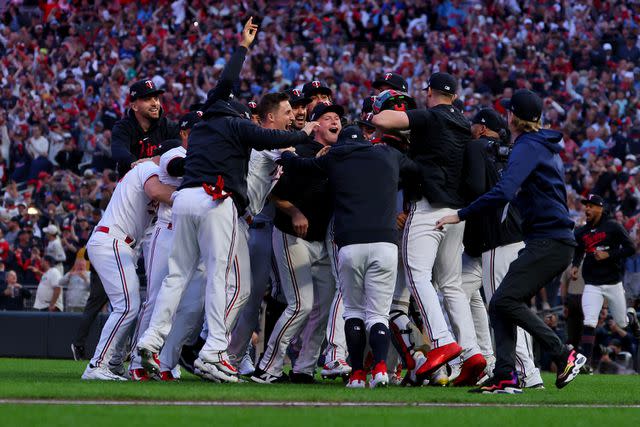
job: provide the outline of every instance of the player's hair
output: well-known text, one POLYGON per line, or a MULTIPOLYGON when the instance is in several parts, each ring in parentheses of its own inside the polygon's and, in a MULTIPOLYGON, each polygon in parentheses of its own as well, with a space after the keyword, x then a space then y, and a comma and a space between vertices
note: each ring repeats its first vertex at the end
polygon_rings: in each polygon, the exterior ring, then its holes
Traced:
POLYGON ((435 89, 431 88, 432 91, 435 96, 439 97, 453 101, 453 99, 455 95, 453 94, 448 93, 435 89))
POLYGON ((514 114, 512 114, 511 122, 511 126, 515 129, 517 133, 537 132, 541 130, 542 126, 541 120, 535 121, 527 121, 522 119, 518 117, 514 114))
POLYGON ((265 95, 261 98, 260 102, 257 107, 257 113, 261 121, 266 120, 268 114, 274 112, 280 107, 280 103, 284 101, 288 101, 289 99, 288 94, 281 92, 276 93, 270 93, 265 95))

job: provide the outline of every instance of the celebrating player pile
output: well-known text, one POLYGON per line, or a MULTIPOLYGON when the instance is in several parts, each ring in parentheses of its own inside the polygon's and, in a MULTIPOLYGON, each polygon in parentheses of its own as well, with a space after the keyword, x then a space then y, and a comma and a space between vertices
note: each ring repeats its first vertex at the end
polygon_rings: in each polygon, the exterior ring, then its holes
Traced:
MULTIPOLYGON (((505 104, 507 120, 491 109, 482 110, 470 123, 456 105, 458 82, 443 71, 431 75, 426 89, 427 109, 417 109, 403 77, 385 72, 373 85, 379 92, 366 98, 360 119, 348 126, 344 108, 332 103, 333 91, 318 79, 286 92, 273 92, 246 107, 233 93, 258 28, 250 17, 242 32, 241 41, 206 100, 180 119, 180 140, 140 141, 155 157, 136 161, 121 180, 88 245, 88 255, 103 282, 114 310, 103 329, 100 344, 81 378, 99 380, 125 380, 124 351, 137 316, 129 376, 133 381, 178 379, 178 365, 212 382, 239 382, 241 373, 257 383, 313 383, 320 358, 323 378, 343 377, 349 388, 381 387, 394 384, 474 386, 479 393, 521 393, 523 388, 544 387, 530 351, 532 337, 547 350, 558 368, 556 387, 562 388, 575 378, 587 359, 563 343, 528 306, 530 298, 570 264, 576 244, 566 204, 557 132, 541 129, 541 100, 533 91, 519 90, 505 104), (142 247, 147 277, 147 298, 140 310, 139 284, 135 269, 138 247, 142 247), (262 355, 254 355, 261 305, 270 283, 262 355), (289 375, 283 371, 288 358, 292 365, 289 375)), ((592 230, 580 230, 576 266, 586 251, 589 266, 609 257, 607 279, 585 272, 592 303, 584 333, 590 335, 603 296, 620 294, 616 260, 628 251, 628 236, 592 213, 592 230), (611 237, 596 240, 601 232, 611 237)), ((160 117, 143 116, 146 99, 154 106, 159 92, 150 80, 135 83, 133 112, 127 120, 147 125, 160 117)), ((587 206, 601 206, 598 199, 590 198, 587 206)), ((135 138, 122 144, 135 148, 135 138)))

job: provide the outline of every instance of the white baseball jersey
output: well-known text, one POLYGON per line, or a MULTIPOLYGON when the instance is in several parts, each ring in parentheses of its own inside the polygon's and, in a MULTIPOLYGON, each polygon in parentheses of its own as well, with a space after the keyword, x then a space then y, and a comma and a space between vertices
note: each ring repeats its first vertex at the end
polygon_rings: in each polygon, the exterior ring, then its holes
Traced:
POLYGON ((267 197, 272 189, 275 185, 282 174, 282 167, 274 163, 279 159, 281 154, 279 150, 265 151, 260 151, 252 150, 249 162, 247 181, 247 192, 249 200, 248 213, 254 217, 262 211, 267 197))
MULTIPOLYGON (((159 179, 161 183, 177 187, 179 187, 182 182, 182 177, 175 177, 168 174, 167 167, 171 161, 177 158, 186 158, 186 148, 179 146, 168 151, 161 156, 159 164, 159 179)), ((167 223, 171 222, 172 210, 171 206, 163 203, 160 203, 158 210, 158 222, 167 223)))
POLYGON ((149 225, 157 210, 158 203, 148 197, 144 190, 145 183, 151 178, 159 175, 159 168, 154 162, 148 161, 139 164, 129 171, 117 185, 104 214, 97 226, 113 227, 138 241, 144 236, 145 230, 149 225))

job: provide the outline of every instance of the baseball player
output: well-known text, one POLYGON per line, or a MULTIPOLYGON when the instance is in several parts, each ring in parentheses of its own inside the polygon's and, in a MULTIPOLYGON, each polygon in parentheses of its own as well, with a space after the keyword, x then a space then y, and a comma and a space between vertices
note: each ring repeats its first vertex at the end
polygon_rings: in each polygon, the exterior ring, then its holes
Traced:
POLYGON ((635 246, 627 232, 618 222, 608 216, 605 210, 604 201, 599 195, 591 194, 583 201, 587 222, 584 226, 576 230, 575 234, 578 245, 573 259, 571 275, 573 280, 577 280, 579 267, 584 258, 582 272, 585 282, 585 286, 582 297, 582 308, 584 315, 584 324, 581 342, 582 351, 585 356, 590 367, 598 318, 605 299, 608 301, 608 310, 619 327, 624 329, 628 323, 625 295, 622 283, 624 259, 635 253, 635 246))
MULTIPOLYGON (((302 330, 302 348, 289 376, 292 382, 313 383, 313 375, 320 351, 329 312, 329 306, 335 292, 335 288, 326 241, 327 228, 333 209, 325 178, 298 177, 284 174, 272 192, 272 198, 277 208, 274 224, 273 246, 282 288, 288 304, 275 326, 261 360, 251 379, 256 382, 266 384, 290 380, 283 373, 285 352, 292 338, 302 330)), ((309 139, 306 144, 295 149, 303 157, 313 157, 324 147, 335 144, 341 127, 340 118, 344 111, 341 106, 319 103, 313 110, 310 119, 319 123, 314 135, 314 140, 309 139)))
POLYGON ((511 263, 501 285, 494 294, 489 305, 489 312, 496 343, 496 364, 493 377, 473 392, 491 394, 507 394, 522 393, 515 370, 516 326, 521 326, 545 347, 557 367, 556 388, 563 388, 575 378, 586 361, 586 357, 562 343, 558 337, 528 306, 531 297, 554 278, 560 275, 573 256, 575 243, 573 227, 566 204, 566 194, 563 177, 564 172, 559 154, 562 134, 553 130, 541 130, 542 100, 534 93, 524 88, 515 92, 512 98, 503 100, 503 105, 508 112, 509 129, 514 142, 507 166, 496 186, 465 208, 438 220, 436 225, 439 229, 447 224, 454 224, 487 212, 494 212, 512 200, 522 218, 522 226, 525 248, 520 251, 516 260, 511 263))
MULTIPOLYGON (((471 138, 470 126, 464 115, 450 105, 456 97, 457 83, 454 77, 445 73, 434 73, 429 80, 427 96, 428 109, 402 112, 387 110, 378 112, 371 120, 377 127, 390 130, 411 129, 411 142, 408 155, 422 168, 422 198, 412 204, 405 226, 403 246, 403 255, 408 285, 421 313, 433 348, 427 355, 427 361, 415 371, 419 382, 443 365, 458 356, 463 350, 455 341, 447 326, 433 283, 437 283, 446 301, 456 335, 463 344, 465 361, 480 352, 475 335, 469 306, 461 286, 461 258, 464 223, 444 230, 435 230, 435 221, 442 215, 455 212, 453 208, 462 206, 463 201, 459 193, 462 176, 464 146, 471 138)), ((482 370, 486 365, 481 355, 477 361, 474 357, 473 362, 482 364, 482 370)), ((375 102, 380 104, 380 96, 375 102)))
POLYGON ((372 108, 373 110, 373 103, 375 102, 376 96, 371 95, 365 98, 363 102, 361 113, 359 119, 356 120, 356 124, 358 125, 363 133, 364 138, 368 140, 373 139, 376 128, 371 122, 373 115, 372 108))
POLYGON ((158 165, 161 153, 173 147, 166 145, 155 154, 151 161, 139 164, 127 173, 116 187, 105 212, 87 243, 87 250, 90 261, 100 277, 113 309, 103 328, 98 345, 93 357, 82 375, 83 380, 127 380, 108 369, 108 365, 116 348, 122 345, 128 331, 135 321, 140 307, 139 283, 136 271, 136 254, 133 248, 137 240, 141 237, 156 213, 157 203, 171 204, 171 196, 176 188, 161 183, 158 177, 158 165))
POLYGON ((304 127, 307 117, 307 105, 313 101, 309 98, 305 97, 301 91, 297 89, 291 89, 286 92, 289 97, 289 101, 292 108, 293 109, 294 119, 290 126, 294 129, 300 130, 304 127))
MULTIPOLYGON (((311 122, 304 128, 304 132, 286 132, 260 128, 240 114, 226 101, 217 99, 204 111, 203 122, 197 125, 192 131, 185 161, 185 176, 174 200, 172 221, 175 228, 174 242, 169 260, 169 274, 165 279, 159 294, 149 327, 138 343, 143 365, 148 372, 159 373, 160 367, 155 356, 162 346, 171 326, 171 321, 186 285, 190 280, 202 257, 207 273, 205 312, 208 333, 206 342, 194 364, 196 374, 213 381, 237 382, 237 370, 231 365, 226 352, 228 343, 225 311, 227 300, 226 290, 230 272, 236 253, 237 224, 238 212, 244 212, 248 203, 246 178, 250 151, 252 147, 258 150, 284 148, 306 142, 316 123, 311 122)), ((246 49, 255 36, 258 27, 248 22, 248 32, 252 36, 243 40, 242 47, 246 49)))
POLYGON ((304 97, 309 100, 308 104, 306 105, 307 117, 310 117, 315 107, 319 103, 332 103, 333 92, 330 88, 318 80, 314 80, 303 85, 302 93, 304 97))
POLYGON ((408 85, 405 79, 400 75, 396 73, 391 72, 387 72, 380 76, 373 82, 372 87, 378 90, 380 93, 385 91, 391 89, 405 93, 408 92, 408 85))

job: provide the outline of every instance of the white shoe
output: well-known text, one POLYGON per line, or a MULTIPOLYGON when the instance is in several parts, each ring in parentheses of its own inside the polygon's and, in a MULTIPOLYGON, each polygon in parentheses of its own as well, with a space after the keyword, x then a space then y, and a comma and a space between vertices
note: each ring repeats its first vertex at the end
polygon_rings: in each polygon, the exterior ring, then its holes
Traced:
POLYGON ((444 387, 448 385, 451 380, 447 373, 447 368, 446 364, 435 371, 431 376, 429 380, 429 385, 434 386, 440 386, 444 387))
POLYGON ((342 377, 347 376, 352 372, 352 368, 347 364, 347 362, 341 359, 336 360, 325 363, 321 371, 321 375, 323 379, 334 379, 338 377, 342 377))
POLYGON ((127 381, 127 379, 121 376, 117 375, 112 372, 107 368, 103 367, 92 367, 89 363, 82 375, 81 379, 86 380, 92 380, 115 381, 127 381))
POLYGON ((237 372, 227 360, 221 359, 221 361, 215 362, 208 362, 204 361, 199 357, 194 363, 194 373, 202 378, 216 382, 238 382, 237 372))
POLYGON ((241 361, 238 371, 241 375, 248 375, 252 374, 255 370, 255 368, 250 356, 248 352, 247 351, 241 361))
POLYGON ((518 378, 524 378, 520 382, 521 388, 538 389, 544 389, 544 385, 543 380, 540 374, 540 372, 537 368, 530 372, 528 376, 524 377, 521 372, 517 372, 518 378))
POLYGON ((180 365, 178 365, 172 369, 171 372, 173 378, 177 380, 181 378, 181 370, 180 365))
POLYGON ((448 377, 448 382, 452 382, 459 376, 461 372, 462 366, 461 364, 454 364, 450 365, 451 370, 451 374, 448 377))

